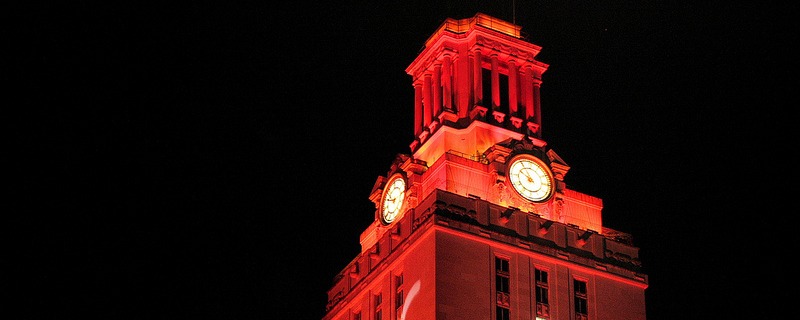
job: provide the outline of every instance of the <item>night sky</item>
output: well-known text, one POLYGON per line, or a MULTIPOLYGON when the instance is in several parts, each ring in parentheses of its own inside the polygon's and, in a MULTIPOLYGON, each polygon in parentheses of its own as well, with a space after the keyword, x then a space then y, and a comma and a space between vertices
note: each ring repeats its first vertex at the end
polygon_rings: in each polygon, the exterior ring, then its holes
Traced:
POLYGON ((482 12, 520 25, 529 42, 543 47, 537 59, 550 65, 542 83, 543 138, 571 168, 565 179, 568 188, 604 199, 604 226, 631 234, 651 283, 646 293, 648 319, 769 319, 785 308, 781 301, 793 291, 783 281, 796 278, 780 255, 797 251, 791 210, 783 204, 796 164, 783 154, 798 143, 787 136, 796 125, 786 114, 796 107, 797 75, 794 54, 796 22, 783 19, 788 9, 722 1, 427 1, 392 1, 287 2, 281 6, 265 1, 221 2, 203 1, 150 5, 133 2, 69 2, 57 5, 31 4, 13 11, 20 20, 4 31, 16 56, 6 59, 10 109, 22 112, 10 120, 12 207, 8 212, 13 230, 22 233, 8 243, 19 256, 7 260, 20 319, 104 318, 110 319, 321 319, 334 276, 360 252, 359 235, 372 222, 375 206, 367 199, 377 177, 386 175, 396 154, 410 152, 413 122, 413 81, 405 72, 428 37, 447 18, 466 18, 482 12))

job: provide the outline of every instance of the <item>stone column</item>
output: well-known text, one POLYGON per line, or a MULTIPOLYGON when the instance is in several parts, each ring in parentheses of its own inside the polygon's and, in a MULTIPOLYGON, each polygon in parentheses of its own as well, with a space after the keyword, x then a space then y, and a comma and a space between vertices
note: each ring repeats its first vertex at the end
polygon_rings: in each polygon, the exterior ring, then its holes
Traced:
POLYGON ((535 123, 538 125, 538 128, 536 136, 541 138, 541 134, 542 130, 541 127, 542 121, 541 114, 542 116, 540 101, 540 87, 542 82, 539 76, 535 77, 537 78, 532 79, 533 86, 532 91, 534 111, 533 114, 535 123))
POLYGON ((518 79, 518 74, 517 67, 514 60, 510 60, 508 63, 509 71, 508 77, 509 81, 508 88, 509 100, 509 104, 508 108, 510 116, 517 117, 519 116, 517 112, 518 110, 518 86, 519 88, 518 79))
POLYGON ((523 82, 522 90, 523 90, 524 105, 525 107, 523 119, 527 120, 531 119, 534 115, 534 108, 533 87, 532 89, 533 81, 533 71, 530 65, 526 65, 524 69, 523 82))
POLYGON ((498 58, 496 54, 492 54, 490 58, 491 62, 491 95, 492 93, 491 102, 491 110, 498 110, 500 106, 501 102, 500 97, 500 85, 498 65, 498 58))
POLYGON ((423 115, 423 123, 424 127, 428 127, 431 123, 433 116, 433 103, 431 79, 431 73, 425 73, 422 87, 423 99, 422 103, 423 103, 424 114, 423 115))
POLYGON ((442 97, 441 78, 441 64, 438 63, 434 65, 434 72, 432 80, 433 93, 433 114, 434 118, 438 117, 442 110, 442 100, 441 95, 442 97))
POLYGON ((474 98, 473 105, 478 104, 483 104, 482 87, 482 77, 481 54, 480 50, 475 50, 473 53, 473 94, 474 98))
POLYGON ((422 93, 422 84, 418 81, 413 82, 414 92, 414 135, 418 136, 422 133, 423 127, 423 116, 422 93))
POLYGON ((451 73, 452 63, 451 59, 449 55, 445 55, 443 58, 442 79, 443 101, 443 109, 454 110, 452 100, 452 80, 451 73))

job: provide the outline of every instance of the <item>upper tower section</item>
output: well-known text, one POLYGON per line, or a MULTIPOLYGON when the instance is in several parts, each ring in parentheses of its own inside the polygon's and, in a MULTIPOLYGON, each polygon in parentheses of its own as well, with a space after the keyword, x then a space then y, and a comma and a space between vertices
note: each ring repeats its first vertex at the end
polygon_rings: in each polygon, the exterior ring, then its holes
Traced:
POLYGON ((415 158, 431 164, 446 152, 458 152, 468 155, 482 152, 498 142, 511 138, 516 140, 528 138, 537 146, 545 146, 545 142, 541 140, 541 113, 539 89, 542 75, 549 66, 534 59, 542 48, 524 40, 519 33, 522 27, 481 13, 470 18, 458 19, 449 18, 426 40, 424 49, 405 71, 413 78, 414 98, 414 140, 410 146, 415 158), (440 135, 436 141, 430 141, 434 134, 443 127, 459 129, 467 128, 476 121, 484 124, 473 130, 469 137, 458 137, 459 142, 449 141, 448 135, 440 135))

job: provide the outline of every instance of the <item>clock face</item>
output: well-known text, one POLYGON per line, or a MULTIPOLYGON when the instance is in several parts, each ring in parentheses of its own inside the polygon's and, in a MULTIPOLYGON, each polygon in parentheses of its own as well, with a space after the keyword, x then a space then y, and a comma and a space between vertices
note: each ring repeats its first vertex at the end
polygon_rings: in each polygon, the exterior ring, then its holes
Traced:
POLYGON ((550 172, 542 161, 534 157, 523 155, 512 160, 508 168, 508 177, 514 189, 524 198, 531 201, 538 202, 544 201, 551 196, 553 188, 553 180, 550 172))
POLYGON ((383 223, 388 224, 394 221, 397 216, 400 212, 404 199, 406 188, 406 183, 403 177, 399 175, 395 175, 387 184, 384 190, 381 205, 381 216, 383 223))

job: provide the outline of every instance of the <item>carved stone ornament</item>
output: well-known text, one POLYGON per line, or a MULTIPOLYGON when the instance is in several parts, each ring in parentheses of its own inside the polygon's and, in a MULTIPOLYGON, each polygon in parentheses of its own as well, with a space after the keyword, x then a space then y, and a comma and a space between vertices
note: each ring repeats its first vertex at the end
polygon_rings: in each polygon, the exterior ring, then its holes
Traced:
POLYGON ((555 216, 550 220, 556 220, 560 222, 565 223, 564 222, 563 212, 564 202, 563 198, 559 197, 555 199, 555 210, 554 214, 555 216))

